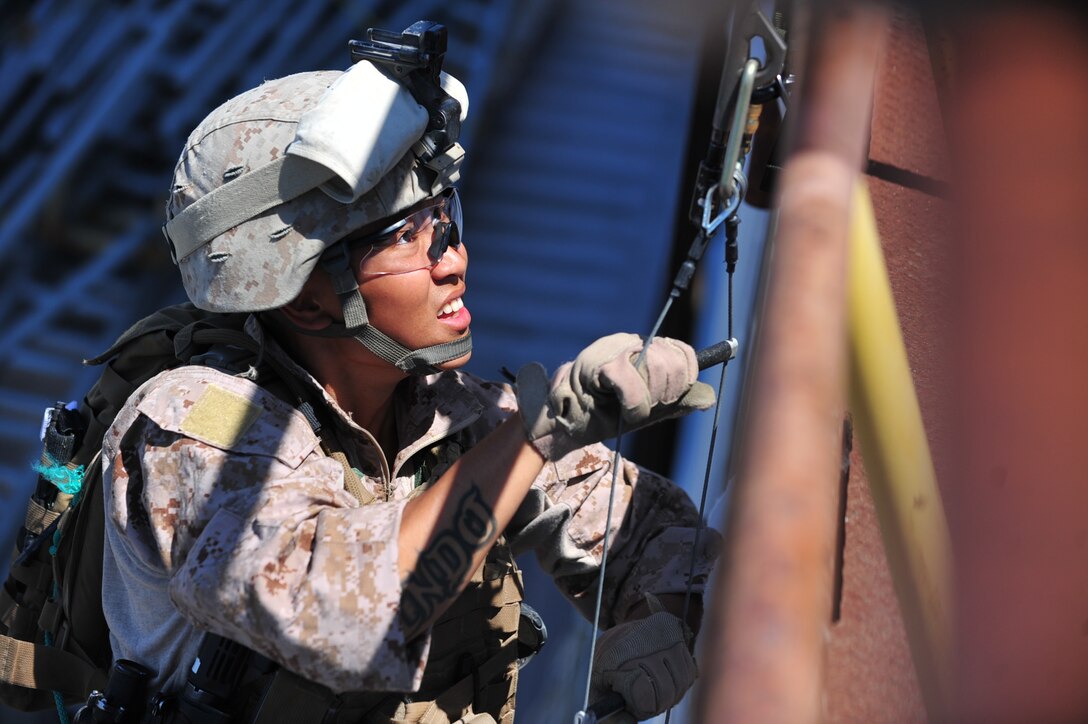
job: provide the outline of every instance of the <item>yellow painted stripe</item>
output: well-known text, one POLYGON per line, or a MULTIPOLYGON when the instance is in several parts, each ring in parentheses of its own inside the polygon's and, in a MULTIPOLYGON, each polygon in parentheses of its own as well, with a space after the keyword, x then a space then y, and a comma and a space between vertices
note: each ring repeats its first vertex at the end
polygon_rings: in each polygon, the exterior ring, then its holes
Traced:
POLYGON ((939 718, 947 708, 952 645, 952 565, 947 524, 880 244, 869 190, 862 180, 856 188, 851 224, 848 287, 848 318, 851 365, 850 392, 854 420, 892 574, 918 676, 931 718, 939 718))

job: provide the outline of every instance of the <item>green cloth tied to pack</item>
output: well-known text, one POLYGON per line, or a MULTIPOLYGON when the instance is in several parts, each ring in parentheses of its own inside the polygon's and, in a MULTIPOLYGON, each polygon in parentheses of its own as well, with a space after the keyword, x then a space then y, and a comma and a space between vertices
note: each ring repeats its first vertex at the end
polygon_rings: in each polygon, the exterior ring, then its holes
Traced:
POLYGON ((70 495, 75 495, 82 489, 85 467, 81 465, 73 467, 64 464, 37 462, 32 465, 33 469, 43 478, 57 487, 63 493, 70 495))

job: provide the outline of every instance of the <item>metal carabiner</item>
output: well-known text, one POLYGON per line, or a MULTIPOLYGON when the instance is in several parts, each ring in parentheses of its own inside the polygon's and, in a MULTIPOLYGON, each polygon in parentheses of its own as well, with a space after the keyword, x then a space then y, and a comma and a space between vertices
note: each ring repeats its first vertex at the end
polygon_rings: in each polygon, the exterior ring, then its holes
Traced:
POLYGON ((759 61, 749 58, 746 62, 742 71, 738 87, 735 106, 727 143, 721 178, 719 185, 725 189, 727 198, 732 196, 735 190, 736 171, 740 158, 741 144, 748 115, 755 82, 759 67, 759 61))
POLYGON ((733 191, 723 204, 722 211, 711 220, 711 212, 714 195, 718 192, 719 188, 717 184, 709 188, 703 202, 703 215, 701 227, 707 237, 712 236, 721 225, 737 212, 740 204, 747 192, 747 178, 741 169, 737 166, 734 170, 732 177, 735 186, 733 191))

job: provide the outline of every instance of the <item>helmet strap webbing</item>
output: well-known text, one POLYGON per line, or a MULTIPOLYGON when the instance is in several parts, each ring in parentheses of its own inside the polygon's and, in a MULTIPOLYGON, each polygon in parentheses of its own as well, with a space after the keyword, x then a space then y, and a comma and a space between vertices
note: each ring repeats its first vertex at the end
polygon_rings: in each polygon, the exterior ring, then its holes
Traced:
POLYGON ((322 258, 322 264, 332 279, 335 292, 340 300, 345 324, 334 323, 321 330, 304 330, 292 324, 296 330, 307 335, 329 337, 352 337, 375 355, 409 374, 424 375, 438 372, 437 365, 453 360, 468 354, 472 350, 471 333, 452 341, 413 350, 403 345, 369 324, 366 307, 350 265, 346 250, 341 243, 322 258))

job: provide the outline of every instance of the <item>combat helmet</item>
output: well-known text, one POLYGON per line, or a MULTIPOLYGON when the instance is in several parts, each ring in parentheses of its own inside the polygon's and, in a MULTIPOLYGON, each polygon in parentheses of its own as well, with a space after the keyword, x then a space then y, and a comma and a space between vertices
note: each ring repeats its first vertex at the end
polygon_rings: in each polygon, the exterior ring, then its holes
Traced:
MULTIPOLYGON (((175 169, 163 231, 191 302, 201 309, 216 312, 256 312, 278 308, 295 298, 319 261, 328 269, 343 307, 345 323, 323 331, 324 336, 352 336, 384 360, 410 373, 429 373, 438 364, 467 354, 471 349, 471 336, 421 349, 409 349, 368 324, 366 307, 345 254, 335 254, 337 242, 358 229, 393 216, 441 193, 457 181, 464 153, 456 138, 469 106, 464 86, 433 64, 409 76, 363 59, 344 71, 305 72, 267 81, 217 107, 190 134, 175 169), (434 134, 435 98, 445 103, 442 133, 434 134)), ((423 21, 406 30, 404 36, 419 25, 440 27, 423 21)))

